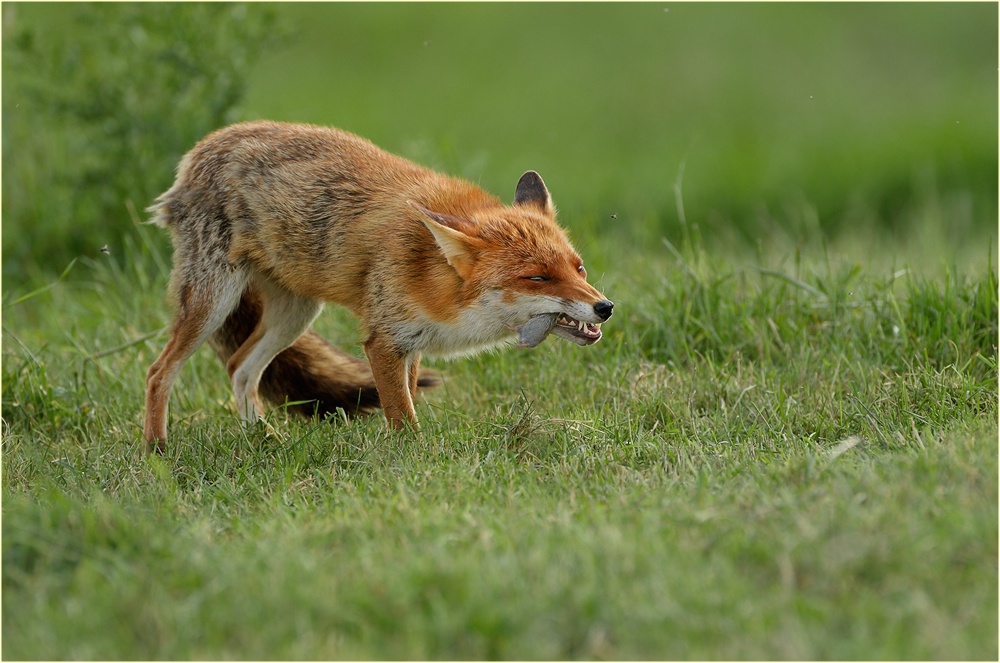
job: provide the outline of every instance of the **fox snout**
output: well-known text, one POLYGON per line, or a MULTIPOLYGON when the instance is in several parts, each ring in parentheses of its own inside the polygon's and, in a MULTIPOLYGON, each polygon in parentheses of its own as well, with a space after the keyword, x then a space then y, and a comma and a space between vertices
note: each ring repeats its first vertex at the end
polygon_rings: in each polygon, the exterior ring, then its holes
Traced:
POLYGON ((608 320, 612 315, 614 304, 608 300, 604 300, 594 304, 594 313, 603 321, 608 320))

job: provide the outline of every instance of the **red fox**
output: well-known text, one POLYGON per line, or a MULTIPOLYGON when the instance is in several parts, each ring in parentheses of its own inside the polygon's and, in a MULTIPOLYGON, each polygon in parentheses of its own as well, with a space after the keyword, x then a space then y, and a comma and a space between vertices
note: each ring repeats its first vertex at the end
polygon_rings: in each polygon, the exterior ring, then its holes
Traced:
POLYGON ((413 402, 418 389, 434 386, 439 379, 419 369, 421 355, 468 355, 520 335, 521 346, 534 346, 550 332, 585 346, 601 339, 600 324, 610 318, 614 304, 588 283, 582 261, 556 222, 553 202, 540 176, 531 170, 519 178, 511 207, 468 182, 438 174, 388 153, 361 138, 337 129, 259 121, 234 125, 207 136, 181 160, 174 185, 156 200, 152 222, 170 229, 175 250, 169 292, 177 307, 168 343, 147 374, 144 435, 150 450, 165 450, 169 391, 182 365, 206 339, 226 364, 240 416, 246 423, 263 416, 261 396, 271 402, 310 401, 292 408, 303 414, 330 412, 342 407, 350 415, 382 408, 391 428, 417 425, 413 402), (309 329, 325 302, 344 305, 360 319, 368 363, 342 353, 309 329))

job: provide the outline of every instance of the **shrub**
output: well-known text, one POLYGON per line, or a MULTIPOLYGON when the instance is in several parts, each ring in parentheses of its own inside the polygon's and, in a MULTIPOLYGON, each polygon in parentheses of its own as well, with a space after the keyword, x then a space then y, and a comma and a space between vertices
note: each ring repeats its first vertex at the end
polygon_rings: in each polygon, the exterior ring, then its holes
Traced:
POLYGON ((238 119, 249 67, 262 50, 281 37, 272 10, 261 5, 213 3, 99 3, 64 5, 8 5, 4 7, 3 64, 3 276, 22 279, 26 266, 36 263, 58 268, 77 255, 96 252, 101 245, 119 247, 136 209, 141 210, 170 184, 177 159, 207 132, 238 119))

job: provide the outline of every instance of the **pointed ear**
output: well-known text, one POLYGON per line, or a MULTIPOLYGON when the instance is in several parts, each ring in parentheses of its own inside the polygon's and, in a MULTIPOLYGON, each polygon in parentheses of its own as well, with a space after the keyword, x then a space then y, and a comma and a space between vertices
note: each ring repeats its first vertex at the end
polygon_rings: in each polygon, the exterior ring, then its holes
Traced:
POLYGON ((474 227, 472 223, 464 219, 457 217, 435 213, 411 201, 407 201, 409 205, 421 213, 421 219, 426 227, 430 230, 436 242, 449 263, 463 279, 469 278, 482 244, 480 240, 470 234, 474 227))
POLYGON ((534 171, 527 171, 519 180, 517 184, 514 199, 514 206, 533 206, 539 211, 549 216, 553 216, 555 211, 551 197, 540 175, 534 171))

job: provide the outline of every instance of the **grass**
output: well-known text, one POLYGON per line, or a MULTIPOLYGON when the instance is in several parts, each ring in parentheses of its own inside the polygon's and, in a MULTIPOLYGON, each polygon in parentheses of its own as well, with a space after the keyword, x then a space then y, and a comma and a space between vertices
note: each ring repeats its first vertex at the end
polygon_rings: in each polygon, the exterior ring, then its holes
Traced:
POLYGON ((988 571, 995 556, 995 463, 982 463, 994 441, 992 431, 975 428, 910 438, 915 448, 888 456, 863 449, 838 458, 804 449, 735 476, 716 455, 689 450, 677 456, 675 469, 631 469, 605 459, 606 436, 528 461, 477 442, 447 451, 413 443, 405 452, 386 452, 369 440, 363 466, 344 461, 305 463, 287 479, 287 458, 242 458, 238 470, 227 448, 206 455, 211 465, 194 491, 158 464, 133 473, 138 499, 54 495, 12 499, 5 566, 17 568, 4 591, 20 606, 5 635, 8 655, 48 658, 674 658, 989 658, 996 613, 988 608, 997 591, 988 571))
MULTIPOLYGON (((675 658, 698 659, 998 659, 996 6, 986 4, 858 5, 274 5, 147 9, 142 5, 66 7, 4 4, 4 154, 2 360, 2 647, 6 659, 675 658), (168 240, 137 212, 169 184, 175 149, 222 119, 262 117, 340 125, 408 157, 479 182, 507 198, 524 169, 542 171, 595 284, 617 303, 601 343, 585 349, 551 338, 537 348, 432 365, 448 379, 417 406, 423 434, 389 434, 382 419, 306 421, 270 412, 272 431, 238 424, 224 368, 206 347, 186 363, 172 397, 168 453, 161 459, 141 454, 144 374, 165 343, 168 240), (270 11, 296 35, 279 51, 256 48, 275 36, 270 11)), ((355 322, 332 307, 316 322, 320 333, 357 353, 355 322)))
MULTIPOLYGON (((221 364, 205 349, 184 368, 173 402, 172 440, 165 458, 144 458, 139 449, 143 375, 164 337, 132 342, 166 322, 161 261, 138 233, 132 258, 79 265, 80 275, 18 305, 27 323, 5 314, 4 389, 3 646, 10 658, 994 658, 997 650, 997 280, 992 266, 982 280, 874 274, 838 259, 800 266, 798 274, 756 265, 736 268, 708 258, 695 244, 619 271, 602 285, 623 303, 603 342, 586 350, 549 340, 537 350, 496 354, 441 366, 450 380, 419 406, 423 435, 388 434, 380 418, 316 423, 271 414, 278 436, 238 426, 221 364)), ((323 318, 324 333, 350 338, 350 319, 336 313, 323 318)))

